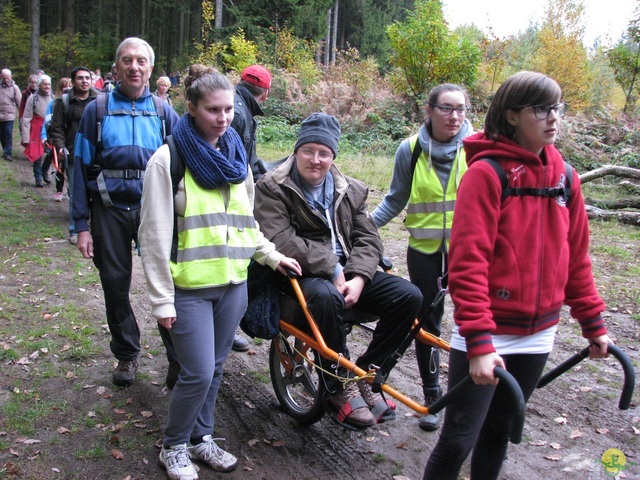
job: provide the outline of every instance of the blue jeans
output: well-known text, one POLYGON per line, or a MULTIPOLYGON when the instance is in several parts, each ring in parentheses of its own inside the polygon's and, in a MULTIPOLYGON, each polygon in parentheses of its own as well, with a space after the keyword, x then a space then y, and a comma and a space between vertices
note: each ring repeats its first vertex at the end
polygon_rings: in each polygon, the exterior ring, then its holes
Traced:
POLYGON ((247 306, 247 294, 246 283, 236 285, 190 290, 175 288, 175 303, 177 319, 169 331, 174 345, 181 368, 178 380, 171 394, 168 419, 164 437, 164 445, 168 447, 187 442, 191 439, 201 439, 204 435, 213 435, 215 406, 223 372, 223 367, 232 347, 236 329, 247 306))
POLYGON ((4 157, 10 157, 12 154, 12 136, 14 120, 8 121, 0 121, 0 143, 2 144, 4 157))

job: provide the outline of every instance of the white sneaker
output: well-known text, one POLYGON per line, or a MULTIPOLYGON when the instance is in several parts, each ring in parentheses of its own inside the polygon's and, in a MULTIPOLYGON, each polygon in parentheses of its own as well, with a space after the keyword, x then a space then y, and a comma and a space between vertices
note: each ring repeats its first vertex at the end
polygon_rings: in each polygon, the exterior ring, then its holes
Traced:
POLYGON ((217 445, 211 435, 207 435, 203 437, 203 442, 197 445, 187 447, 187 449, 191 458, 205 462, 213 469, 219 472, 229 472, 233 470, 237 467, 238 461, 236 457, 217 446, 217 445))
POLYGON ((169 480, 197 480, 198 476, 197 472, 191 461, 189 453, 186 444, 180 444, 167 449, 163 447, 160 452, 159 459, 160 464, 166 469, 169 480))

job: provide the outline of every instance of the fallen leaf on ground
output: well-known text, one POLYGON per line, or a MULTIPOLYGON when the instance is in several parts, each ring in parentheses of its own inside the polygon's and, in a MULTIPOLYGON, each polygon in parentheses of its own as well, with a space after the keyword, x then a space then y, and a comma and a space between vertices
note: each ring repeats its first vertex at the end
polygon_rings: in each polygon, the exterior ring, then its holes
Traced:
POLYGON ((117 460, 123 460, 124 458, 124 454, 119 450, 115 449, 111 451, 111 456, 117 460))
POLYGON ((558 455, 547 455, 543 457, 551 461, 558 461, 562 459, 562 457, 558 455))
POLYGON ((63 434, 69 433, 69 429, 68 429, 64 427, 59 427, 57 430, 58 433, 63 434))

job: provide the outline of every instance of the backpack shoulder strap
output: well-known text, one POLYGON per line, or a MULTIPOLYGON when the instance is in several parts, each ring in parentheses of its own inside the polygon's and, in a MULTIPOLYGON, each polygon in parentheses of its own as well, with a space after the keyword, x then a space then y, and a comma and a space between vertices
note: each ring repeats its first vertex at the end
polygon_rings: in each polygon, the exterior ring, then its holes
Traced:
MULTIPOLYGON (((172 135, 166 136, 166 142, 169 148, 170 154, 170 170, 172 185, 173 198, 175 198, 178 188, 180 182, 184 176, 185 170, 185 165, 177 148, 176 144, 172 135)), ((175 202, 174 205, 174 217, 172 242, 170 256, 170 261, 177 262, 178 238, 177 215, 175 212, 175 202)))
POLYGON ((419 138, 416 138, 416 142, 414 148, 412 152, 410 167, 411 171, 411 175, 413 176, 417 163, 418 160, 423 150, 420 144, 419 138))
POLYGON ((508 187, 508 181, 506 173, 503 168, 495 159, 491 158, 483 158, 480 160, 489 164, 493 169, 498 176, 501 184, 502 190, 502 194, 501 199, 503 200, 507 196, 509 196, 508 192, 511 190, 508 187))
POLYGON ((172 184, 173 195, 175 196, 178 190, 178 186, 184 175, 185 169, 185 165, 178 150, 174 139, 172 135, 166 136, 166 142, 170 151, 170 169, 172 184))
POLYGON ((571 197, 571 185, 573 178, 573 169, 565 160, 564 164, 566 181, 564 187, 533 189, 535 188, 512 188, 508 186, 508 181, 506 173, 501 165, 494 158, 483 158, 480 160, 489 164, 494 169, 500 180, 502 188, 502 192, 501 201, 510 196, 530 196, 553 197, 564 196, 567 207, 571 197))
POLYGON ((102 124, 108 104, 108 98, 109 94, 99 94, 96 98, 96 113, 97 135, 96 149, 101 152, 103 148, 102 139, 102 124))
POLYGON ((162 137, 163 143, 167 137, 166 132, 166 117, 165 113, 162 99, 155 95, 152 95, 152 97, 156 111, 161 120, 162 132, 162 137))

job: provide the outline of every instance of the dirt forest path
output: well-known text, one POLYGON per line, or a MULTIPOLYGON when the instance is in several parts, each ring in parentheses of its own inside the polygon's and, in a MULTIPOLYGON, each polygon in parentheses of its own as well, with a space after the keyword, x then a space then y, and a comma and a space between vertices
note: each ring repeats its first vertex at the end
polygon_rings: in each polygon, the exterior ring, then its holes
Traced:
MULTIPOLYGON (((269 379, 268 360, 269 342, 253 343, 248 353, 232 352, 227 363, 216 410, 215 436, 227 439, 219 444, 239 458, 239 468, 230 474, 218 474, 203 466, 199 478, 282 480, 295 479, 339 480, 420 479, 429 454, 439 435, 419 430, 412 410, 399 404, 396 420, 357 433, 342 428, 326 417, 312 426, 302 428, 280 410, 269 379)), ((140 326, 144 348, 140 358, 139 379, 131 388, 117 389, 110 384, 113 359, 109 350, 101 287, 97 282, 80 290, 70 282, 60 282, 58 296, 47 296, 41 302, 55 304, 62 298, 85 305, 91 313, 84 321, 98 329, 94 342, 99 351, 90 359, 62 365, 60 370, 76 372, 67 378, 39 379, 38 387, 41 397, 62 398, 83 417, 95 411, 120 415, 123 421, 106 425, 80 424, 70 435, 61 436, 52 425, 41 434, 36 469, 25 462, 18 476, 5 478, 152 479, 167 478, 157 463, 157 442, 161 441, 170 394, 163 385, 167 364, 154 320, 150 314, 140 259, 135 257, 131 299, 140 326), (80 459, 75 453, 81 446, 104 442, 105 434, 116 443, 123 459, 114 454, 80 459), (50 474, 54 465, 60 473, 50 474)), ((534 394, 528 407, 522 443, 511 446, 500 478, 510 480, 555 479, 608 479, 599 459, 610 448, 623 449, 629 462, 639 463, 637 395, 632 409, 621 413, 616 407, 621 370, 616 362, 608 359, 594 367, 581 367, 534 394)), ((46 255, 52 259, 81 255, 65 241, 66 199, 62 204, 47 200, 41 219, 60 224, 60 235, 45 244, 46 255)), ((419 401, 420 384, 412 346, 391 376, 391 384, 419 401)), ((608 322, 615 324, 618 342, 637 364, 638 326, 630 315, 608 314, 608 322)), ((583 347, 572 322, 565 319, 550 364, 557 364, 583 347), (559 340, 571 336, 570 343, 559 340)), ((10 168, 14 169, 26 196, 53 197, 53 188, 34 189, 30 165, 18 154, 10 168)), ((8 401, 14 380, 29 381, 30 370, 5 361, 0 387, 0 405, 8 401)), ((18 296, 22 284, 37 283, 35 276, 47 273, 36 269, 0 280, 0 293, 18 296)), ((31 451, 0 432, 0 439, 10 443, 20 455, 16 458, 8 449, 0 451, 0 467, 8 461, 19 462, 31 451)), ((403 262, 405 240, 385 246, 395 262, 403 262)), ((363 333, 354 333, 349 340, 355 357, 367 341, 363 333)), ((640 478, 637 464, 619 478, 640 478)), ((450 303, 447 308, 445 339, 451 326, 450 303)), ((11 257, 11 246, 3 246, 2 260, 11 257)), ((446 376, 448 356, 443 354, 441 361, 446 376)), ((91 261, 81 261, 84 269, 91 270, 91 261)))

